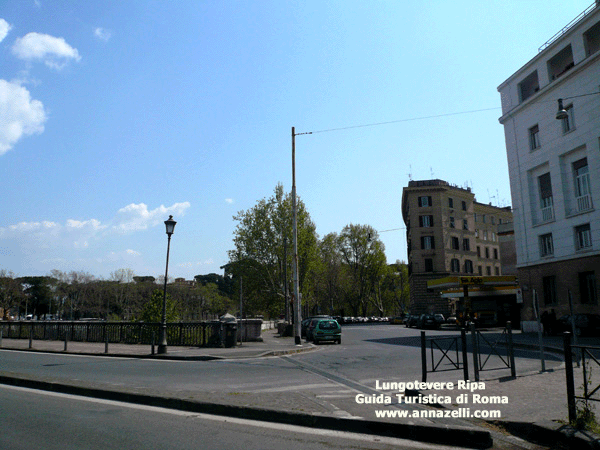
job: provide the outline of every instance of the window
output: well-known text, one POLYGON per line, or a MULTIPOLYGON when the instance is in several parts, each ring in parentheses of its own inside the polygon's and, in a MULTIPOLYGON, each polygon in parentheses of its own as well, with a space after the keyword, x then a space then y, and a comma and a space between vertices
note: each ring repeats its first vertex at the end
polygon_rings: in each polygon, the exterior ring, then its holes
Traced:
POLYGON ((573 172, 574 176, 575 192, 577 203, 577 209, 579 212, 588 210, 592 208, 590 184, 589 171, 586 157, 573 163, 573 172))
POLYGON ((536 125, 532 127, 528 130, 529 132, 529 144, 530 150, 535 150, 541 147, 540 143, 539 132, 539 127, 536 123, 536 125))
POLYGON ((433 260, 429 258, 425 258, 427 259, 424 259, 425 268, 425 272, 433 272, 433 260))
POLYGON ((541 205, 542 221, 544 222, 549 221, 554 219, 553 206, 553 198, 552 191, 551 178, 550 173, 546 173, 538 177, 540 196, 541 205))
POLYGON ((541 257, 552 256, 553 254, 553 243, 552 234, 550 233, 539 236, 540 254, 541 257))
POLYGON ((536 70, 525 78, 520 84, 519 82, 518 88, 520 96, 520 101, 522 102, 524 101, 538 91, 539 91, 539 80, 537 70, 536 70))
POLYGON ((494 232, 490 233, 492 234, 492 241, 495 242, 496 242, 496 233, 494 232))
POLYGON ((494 259, 496 259, 497 260, 499 256, 498 251, 497 247, 496 249, 495 247, 493 250, 494 259))
POLYGON ((589 224, 585 224, 580 226, 575 227, 576 250, 583 250, 588 249, 592 247, 591 230, 589 224))
POLYGON ((483 274, 483 270, 482 266, 478 266, 478 275, 482 276, 483 274))
POLYGON ((548 61, 548 73, 550 82, 558 78, 573 67, 574 67, 574 63, 572 50, 571 45, 568 45, 548 61))
POLYGON ((486 268, 486 274, 487 276, 491 276, 491 268, 492 267, 488 266, 486 268))
POLYGON ((500 275, 500 269, 499 267, 495 267, 495 275, 498 276, 500 275))
POLYGON ((597 304, 597 288, 594 271, 585 272, 579 273, 579 279, 580 295, 581 303, 588 304, 597 304))
POLYGON ((586 56, 589 56, 596 52, 600 49, 600 22, 593 26, 584 33, 584 44, 586 51, 586 56))
POLYGON ((422 236, 421 239, 421 248, 424 250, 434 249, 435 248, 434 241, 434 237, 432 236, 422 236))
POLYGON ((484 230, 483 235, 483 240, 486 241, 487 241, 488 237, 488 231, 486 230, 484 230))
POLYGON ((450 219, 450 225, 449 223, 450 228, 455 228, 455 218, 453 217, 448 218, 450 219))
POLYGON ((433 225, 433 216, 431 215, 428 215, 424 216, 419 216, 419 222, 420 227, 432 227, 433 225))
POLYGON ((455 258, 451 260, 451 272, 457 273, 460 272, 460 263, 458 259, 455 258))
POLYGON ((467 219, 463 219, 463 230, 467 230, 469 229, 468 226, 468 221, 467 219))
POLYGON ((478 258, 482 257, 481 256, 481 248, 482 247, 478 246, 476 248, 478 258))
POLYGON ((473 264, 471 260, 465 260, 464 269, 465 267, 465 273, 473 273, 473 264))
POLYGON ((489 249, 488 247, 485 247, 485 258, 488 259, 489 259, 490 256, 489 249))
POLYGON ((482 223, 486 223, 486 216, 484 213, 482 216, 482 223))
POLYGON ((451 237, 451 248, 455 250, 459 250, 459 238, 457 237, 451 237))
POLYGON ((470 251, 470 239, 466 238, 464 238, 463 241, 463 251, 470 251))
POLYGON ((449 208, 454 208, 453 203, 453 198, 448 198, 448 204, 449 208))
POLYGON ((548 276, 542 278, 544 305, 553 305, 557 303, 556 282, 556 276, 548 276))
POLYGON ((467 205, 466 201, 462 201, 461 204, 462 202, 462 209, 463 211, 467 211, 467 205))
POLYGON ((567 113, 567 117, 561 120, 562 126, 562 130, 563 134, 569 133, 571 131, 575 129, 575 125, 573 111, 573 105, 571 104, 564 107, 567 113))
POLYGON ((421 207, 427 207, 432 206, 432 197, 430 196, 422 196, 418 197, 418 206, 421 207))

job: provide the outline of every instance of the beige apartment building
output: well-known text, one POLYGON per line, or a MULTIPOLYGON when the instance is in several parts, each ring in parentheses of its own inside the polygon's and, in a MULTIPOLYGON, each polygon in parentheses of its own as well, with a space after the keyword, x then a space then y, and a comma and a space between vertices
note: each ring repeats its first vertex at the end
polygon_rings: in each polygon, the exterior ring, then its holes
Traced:
MULTIPOLYGON (((407 231, 408 257, 410 289, 410 312, 414 314, 429 313, 440 313, 446 315, 455 313, 456 299, 462 295, 463 289, 453 293, 430 288, 428 284, 446 277, 475 276, 492 280, 503 275, 503 252, 514 259, 514 251, 510 250, 510 233, 499 233, 499 227, 512 222, 511 207, 498 207, 477 202, 470 188, 459 187, 442 180, 430 180, 410 181, 408 186, 403 189, 402 204, 402 212, 407 231)), ((482 287, 478 294, 491 294, 482 287)))

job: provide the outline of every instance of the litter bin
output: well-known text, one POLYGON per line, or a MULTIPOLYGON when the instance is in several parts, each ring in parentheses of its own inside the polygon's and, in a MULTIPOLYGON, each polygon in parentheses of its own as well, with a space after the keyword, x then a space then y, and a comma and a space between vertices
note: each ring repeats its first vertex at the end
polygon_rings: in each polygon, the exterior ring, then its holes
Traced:
POLYGON ((225 329, 225 347, 229 348, 235 346, 237 341, 237 323, 234 322, 224 323, 225 329))

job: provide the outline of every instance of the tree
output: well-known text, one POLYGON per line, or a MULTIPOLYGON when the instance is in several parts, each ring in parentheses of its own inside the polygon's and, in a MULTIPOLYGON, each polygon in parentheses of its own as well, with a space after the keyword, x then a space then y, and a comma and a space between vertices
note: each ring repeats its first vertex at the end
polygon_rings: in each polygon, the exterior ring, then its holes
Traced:
MULTIPOLYGON (((147 323, 160 323, 162 320, 162 316, 164 296, 164 291, 160 289, 155 289, 152 293, 150 300, 145 304, 139 320, 147 323)), ((173 301, 169 292, 167 292, 166 299, 166 319, 167 323, 172 322, 176 322, 180 319, 177 313, 177 304, 173 301)))
MULTIPOLYGON (((288 280, 284 280, 284 268, 291 267, 292 255, 292 201, 291 194, 285 194, 282 185, 278 183, 271 198, 261 200, 252 208, 246 211, 240 211, 233 219, 238 222, 234 236, 234 250, 229 251, 228 271, 238 278, 243 277, 243 295, 247 310, 256 313, 265 313, 271 316, 278 316, 284 309, 283 293, 285 283, 289 283, 291 276, 291 270, 287 270, 288 280)), ((316 228, 303 202, 297 200, 298 269, 300 290, 305 301, 309 301, 312 289, 306 283, 307 278, 313 269, 317 258, 317 239, 316 228)), ((239 295, 239 282, 234 280, 233 284, 239 295)))
POLYGON ((18 281, 13 272, 2 269, 0 272, 0 320, 8 320, 11 315, 18 314, 18 306, 23 297, 23 292, 21 283, 18 281))
POLYGON ((376 287, 381 277, 385 273, 386 261, 384 250, 384 244, 379 240, 377 232, 371 226, 350 224, 343 228, 339 238, 340 250, 343 262, 347 265, 353 289, 348 293, 347 300, 355 315, 367 315, 368 305, 373 304, 382 313, 382 306, 377 297, 376 287))

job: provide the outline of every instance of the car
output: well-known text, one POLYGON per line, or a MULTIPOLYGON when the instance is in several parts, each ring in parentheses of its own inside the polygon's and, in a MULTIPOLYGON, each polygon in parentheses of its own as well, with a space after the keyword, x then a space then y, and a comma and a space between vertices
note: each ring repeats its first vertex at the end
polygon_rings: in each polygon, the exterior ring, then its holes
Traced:
POLYGON ((338 322, 334 319, 316 319, 315 325, 311 332, 312 338, 314 344, 319 344, 320 342, 329 341, 336 342, 341 345, 341 327, 338 322))
POLYGON ((405 323, 406 327, 410 327, 409 328, 417 325, 417 322, 419 317, 418 315, 410 314, 411 315, 407 315, 405 319, 405 323))
POLYGON ((305 337, 307 336, 306 332, 309 325, 312 320, 316 318, 331 318, 331 316, 327 315, 318 315, 314 316, 310 316, 302 321, 301 324, 301 337, 305 337))
POLYGON ((445 319, 443 315, 441 314, 434 314, 434 317, 439 326, 441 327, 441 325, 445 323, 445 319))
POLYGON ((440 325, 433 314, 422 314, 417 321, 417 328, 424 329, 439 329, 440 325))
POLYGON ((400 316, 395 316, 397 317, 392 317, 389 319, 389 323, 392 324, 402 324, 403 322, 403 318, 400 316))
MULTIPOLYGON (((596 314, 575 314, 574 318, 575 326, 575 333, 579 336, 600 336, 600 315, 596 314)), ((570 315, 565 315, 558 319, 551 330, 553 334, 561 333, 567 331, 572 332, 571 321, 570 315)))

